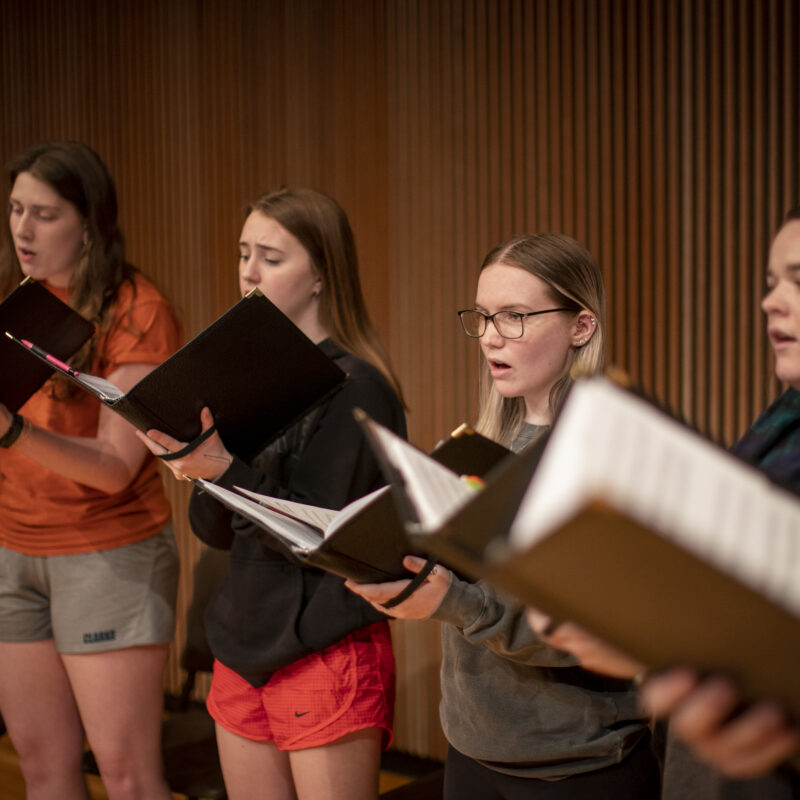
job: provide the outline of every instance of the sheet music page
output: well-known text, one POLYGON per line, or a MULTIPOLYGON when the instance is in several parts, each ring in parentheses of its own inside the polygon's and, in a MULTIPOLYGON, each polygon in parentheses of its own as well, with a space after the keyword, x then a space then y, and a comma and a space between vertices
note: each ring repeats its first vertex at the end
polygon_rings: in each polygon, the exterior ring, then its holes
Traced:
POLYGON ((107 401, 114 401, 124 396, 124 394, 116 385, 105 379, 95 376, 82 373, 78 373, 74 376, 65 373, 76 382, 82 385, 102 400, 107 401))
POLYGON ((279 538, 289 547, 305 552, 310 552, 320 545, 321 535, 306 524, 269 509, 252 500, 203 479, 198 479, 195 483, 230 509, 253 522, 279 538))
MULTIPOLYGON (((390 486, 384 486, 348 504, 339 512, 336 515, 325 531, 325 538, 328 538, 341 528, 364 508, 372 503, 381 495, 389 491, 390 486)), ((376 531, 376 535, 380 535, 380 531, 376 531)))
POLYGON ((337 511, 274 497, 262 494, 236 486, 236 490, 264 507, 271 508, 287 516, 311 526, 322 535, 337 515, 337 511))
POLYGON ((626 514, 756 590, 800 614, 800 500, 770 483, 765 477, 632 394, 598 378, 577 383, 550 438, 536 474, 522 502, 510 534, 513 548, 527 548, 575 515, 588 501, 599 500, 626 514))
POLYGON ((384 427, 370 421, 370 428, 379 440, 386 458, 402 477, 406 494, 416 510, 422 532, 436 530, 473 496, 475 490, 466 484, 459 476, 384 427))
POLYGON ((283 513, 297 520, 312 526, 326 538, 330 536, 378 496, 388 491, 389 487, 385 486, 351 502, 339 511, 331 510, 260 494, 237 486, 235 489, 264 506, 283 513))

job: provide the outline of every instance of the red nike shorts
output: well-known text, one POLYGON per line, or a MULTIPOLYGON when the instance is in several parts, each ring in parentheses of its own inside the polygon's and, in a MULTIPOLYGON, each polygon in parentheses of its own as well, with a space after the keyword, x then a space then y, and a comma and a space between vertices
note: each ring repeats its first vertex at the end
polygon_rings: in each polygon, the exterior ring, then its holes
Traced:
POLYGON ((215 659, 207 703, 208 710, 218 724, 237 735, 256 741, 273 741, 280 750, 301 750, 328 744, 354 731, 375 727, 383 729, 383 747, 388 748, 391 743, 394 705, 395 668, 388 622, 378 622, 348 635, 332 646, 303 658, 275 672, 264 686, 256 688, 235 672, 215 659))

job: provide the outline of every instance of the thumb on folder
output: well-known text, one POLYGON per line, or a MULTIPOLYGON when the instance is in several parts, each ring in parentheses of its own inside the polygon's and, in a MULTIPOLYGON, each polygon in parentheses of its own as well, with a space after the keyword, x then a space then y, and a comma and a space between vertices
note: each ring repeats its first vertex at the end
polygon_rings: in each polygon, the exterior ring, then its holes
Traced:
POLYGON ((144 433, 137 430, 137 436, 154 455, 161 457, 187 450, 185 454, 164 462, 178 480, 191 480, 202 478, 214 482, 225 472, 232 462, 232 456, 227 450, 219 435, 214 429, 214 418, 209 408, 205 407, 200 414, 201 428, 198 446, 191 448, 189 443, 179 441, 161 431, 151 429, 144 433))

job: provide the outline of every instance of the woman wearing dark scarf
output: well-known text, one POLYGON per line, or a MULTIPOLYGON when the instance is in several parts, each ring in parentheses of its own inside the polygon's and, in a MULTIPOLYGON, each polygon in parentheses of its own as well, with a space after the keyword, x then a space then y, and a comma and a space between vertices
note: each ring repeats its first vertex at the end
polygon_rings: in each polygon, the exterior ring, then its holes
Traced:
MULTIPOLYGON (((644 703, 657 717, 669 717, 669 738, 664 773, 663 800, 793 800, 800 797, 800 772, 786 761, 800 749, 800 733, 777 704, 766 699, 734 715, 741 701, 734 685, 723 676, 712 675, 702 680, 691 668, 677 668, 649 678, 643 688, 644 703)), ((771 246, 767 271, 767 290, 761 305, 767 319, 767 330, 774 350, 776 374, 788 387, 733 447, 731 451, 789 490, 800 493, 800 208, 789 211, 771 246)), ((571 624, 561 625, 547 641, 578 656, 584 666, 621 677, 633 675, 643 668, 571 624)), ((533 628, 540 630, 548 624, 547 618, 534 611, 528 616, 533 628)), ((786 646, 800 646, 798 641, 786 646)))

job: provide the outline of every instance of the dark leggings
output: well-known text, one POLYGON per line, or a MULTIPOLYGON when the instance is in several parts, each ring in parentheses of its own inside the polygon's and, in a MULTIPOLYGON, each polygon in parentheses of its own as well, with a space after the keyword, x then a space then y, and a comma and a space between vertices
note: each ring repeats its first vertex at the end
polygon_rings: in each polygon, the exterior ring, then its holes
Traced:
POLYGON ((623 762, 601 769, 555 781, 508 776, 485 767, 450 747, 445 765, 444 800, 659 800, 661 779, 657 759, 651 750, 648 736, 628 756, 623 762))

